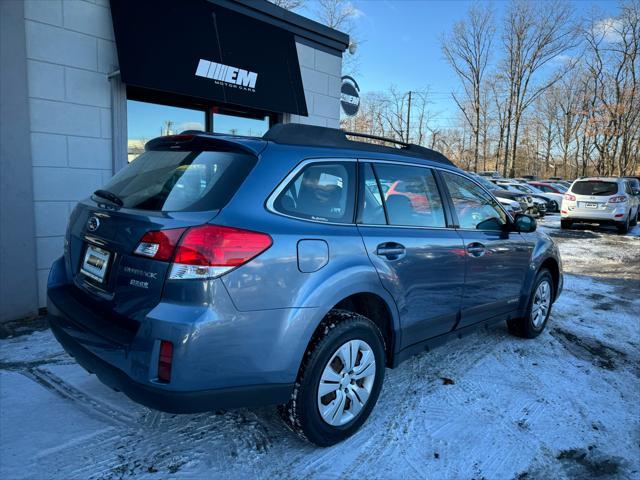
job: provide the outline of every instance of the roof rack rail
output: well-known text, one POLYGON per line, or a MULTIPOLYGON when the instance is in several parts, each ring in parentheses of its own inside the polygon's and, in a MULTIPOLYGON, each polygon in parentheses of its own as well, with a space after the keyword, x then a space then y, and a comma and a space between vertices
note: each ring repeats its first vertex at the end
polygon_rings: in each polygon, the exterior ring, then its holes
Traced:
POLYGON ((441 153, 421 146, 401 141, 378 136, 354 132, 349 132, 339 129, 309 125, 290 123, 292 124, 277 124, 273 126, 263 135, 263 139, 277 143, 284 144, 339 148, 352 148, 381 153, 390 153, 425 159, 453 166, 456 166, 441 153), (396 148, 351 140, 347 137, 365 138, 398 145, 401 147, 396 148))

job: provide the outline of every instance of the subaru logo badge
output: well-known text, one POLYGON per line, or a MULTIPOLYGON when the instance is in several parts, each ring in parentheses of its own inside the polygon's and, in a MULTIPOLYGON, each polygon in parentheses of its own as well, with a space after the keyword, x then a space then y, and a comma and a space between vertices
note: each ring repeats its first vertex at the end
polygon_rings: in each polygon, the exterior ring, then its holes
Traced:
POLYGON ((99 228, 100 224, 100 222, 98 218, 94 216, 93 216, 88 219, 87 224, 87 229, 92 232, 94 232, 99 228))

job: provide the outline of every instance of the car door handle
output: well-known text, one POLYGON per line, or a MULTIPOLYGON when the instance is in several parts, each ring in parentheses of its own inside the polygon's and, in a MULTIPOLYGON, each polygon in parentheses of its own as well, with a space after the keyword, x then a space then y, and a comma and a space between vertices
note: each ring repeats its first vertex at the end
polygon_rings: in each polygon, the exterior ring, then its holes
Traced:
POLYGON ((404 246, 400 244, 393 242, 389 242, 378 245, 376 251, 376 255, 380 256, 385 257, 389 260, 396 260, 402 257, 406 254, 406 250, 404 246))
POLYGON ((483 256, 486 252, 486 249, 484 245, 478 242, 472 242, 466 246, 466 250, 468 255, 474 257, 479 257, 483 256))

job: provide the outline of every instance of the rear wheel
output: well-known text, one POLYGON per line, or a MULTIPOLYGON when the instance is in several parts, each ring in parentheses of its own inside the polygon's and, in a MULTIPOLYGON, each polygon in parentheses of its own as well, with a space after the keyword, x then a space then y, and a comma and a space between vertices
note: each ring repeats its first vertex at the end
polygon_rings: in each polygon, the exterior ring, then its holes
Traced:
POLYGON ((628 233, 630 226, 630 222, 631 212, 629 212, 626 219, 617 226, 618 232, 618 233, 623 234, 624 234, 628 233))
POLYGON ((524 338, 535 338, 544 330, 550 314, 553 301, 554 289, 553 277, 546 268, 539 271, 534 282, 527 309, 523 317, 508 320, 508 327, 511 333, 524 338))
POLYGON ((383 337, 377 326, 365 317, 348 311, 334 310, 329 313, 322 323, 319 336, 312 341, 305 355, 291 399, 287 404, 279 407, 279 411, 286 424, 302 437, 319 446, 329 446, 339 442, 354 434, 366 420, 374 407, 379 395, 383 380, 385 367, 385 350, 383 337))
POLYGON ((568 220, 565 220, 561 219, 561 229, 570 229, 572 226, 572 221, 568 220))

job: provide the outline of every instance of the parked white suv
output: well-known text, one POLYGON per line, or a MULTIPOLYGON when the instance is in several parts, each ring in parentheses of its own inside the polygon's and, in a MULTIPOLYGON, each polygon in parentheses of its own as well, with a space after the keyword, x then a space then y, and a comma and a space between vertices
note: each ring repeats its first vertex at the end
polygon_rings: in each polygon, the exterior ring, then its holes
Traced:
POLYGON ((589 177, 575 180, 563 198, 561 210, 561 228, 570 228, 573 223, 581 222, 588 223, 596 223, 602 225, 615 225, 621 233, 627 233, 630 226, 636 225, 639 215, 640 191, 633 189, 629 181, 623 178, 609 177, 589 177))

